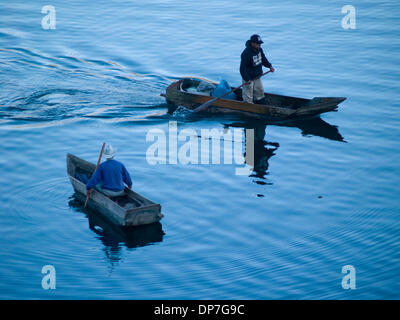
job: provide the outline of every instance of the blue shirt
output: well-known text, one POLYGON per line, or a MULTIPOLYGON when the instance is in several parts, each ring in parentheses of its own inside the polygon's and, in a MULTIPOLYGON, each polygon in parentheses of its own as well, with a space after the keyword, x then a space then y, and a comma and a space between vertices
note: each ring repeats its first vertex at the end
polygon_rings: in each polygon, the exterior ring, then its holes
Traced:
POLYGON ((128 186, 132 186, 132 182, 129 174, 125 167, 121 162, 114 160, 106 160, 105 162, 101 163, 96 171, 89 180, 86 186, 86 190, 92 189, 98 184, 100 183, 102 188, 114 191, 119 191, 124 190, 124 181, 128 186))

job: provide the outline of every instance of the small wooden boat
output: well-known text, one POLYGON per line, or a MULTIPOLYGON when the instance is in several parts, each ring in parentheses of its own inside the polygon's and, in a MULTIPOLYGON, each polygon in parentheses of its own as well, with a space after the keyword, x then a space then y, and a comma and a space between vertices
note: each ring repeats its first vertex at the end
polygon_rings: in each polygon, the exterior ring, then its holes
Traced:
MULTIPOLYGON (((151 201, 131 190, 125 187, 125 195, 112 198, 107 197, 102 193, 95 190, 91 193, 88 206, 91 209, 101 213, 111 222, 119 226, 136 226, 158 222, 163 216, 161 213, 161 206, 151 201)), ((67 154, 67 172, 72 185, 76 193, 76 197, 80 202, 84 203, 86 198, 86 184, 77 178, 85 174, 89 178, 93 173, 96 167, 95 164, 91 163, 71 154, 67 154)))
MULTIPOLYGON (((335 110, 341 102, 347 98, 341 97, 316 97, 312 99, 308 99, 265 93, 266 103, 265 105, 244 102, 242 98, 242 89, 235 90, 237 100, 230 100, 221 98, 214 102, 206 111, 217 113, 239 113, 244 115, 260 117, 270 119, 285 119, 298 118, 315 115, 330 111, 335 110)), ((199 86, 200 83, 208 80, 196 78, 184 78, 173 83, 166 88, 166 93, 160 95, 165 97, 168 104, 175 107, 179 106, 183 106, 189 109, 193 109, 202 104, 215 98, 211 96, 201 93, 197 94, 193 89, 199 86)))

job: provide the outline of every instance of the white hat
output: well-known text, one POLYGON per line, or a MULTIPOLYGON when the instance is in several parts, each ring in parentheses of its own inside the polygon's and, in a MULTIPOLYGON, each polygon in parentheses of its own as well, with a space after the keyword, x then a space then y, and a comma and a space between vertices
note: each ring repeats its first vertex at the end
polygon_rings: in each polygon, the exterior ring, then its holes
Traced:
POLYGON ((106 159, 112 159, 115 155, 116 151, 114 149, 111 144, 107 144, 106 146, 103 154, 106 159))

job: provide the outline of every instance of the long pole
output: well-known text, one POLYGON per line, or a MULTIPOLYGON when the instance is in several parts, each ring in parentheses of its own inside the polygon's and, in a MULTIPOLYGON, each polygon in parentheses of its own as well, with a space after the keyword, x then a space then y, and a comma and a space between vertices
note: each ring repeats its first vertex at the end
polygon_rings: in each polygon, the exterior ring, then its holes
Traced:
MULTIPOLYGON (((96 167, 93 173, 93 175, 96 171, 101 161, 102 155, 105 147, 105 143, 103 143, 100 154, 98 160, 96 167)), ((85 203, 84 208, 86 208, 89 200, 90 195, 88 192, 85 203)))

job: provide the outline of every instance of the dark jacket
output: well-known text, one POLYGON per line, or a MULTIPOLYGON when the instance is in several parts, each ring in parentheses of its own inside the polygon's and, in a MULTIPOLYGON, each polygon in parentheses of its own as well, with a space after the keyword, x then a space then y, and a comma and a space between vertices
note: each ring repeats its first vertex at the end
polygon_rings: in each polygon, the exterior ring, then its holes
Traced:
POLYGON ((252 80, 259 76, 263 73, 262 68, 263 65, 268 68, 272 66, 265 56, 262 48, 257 50, 252 47, 249 39, 246 43, 246 49, 242 52, 241 56, 240 71, 242 78, 246 81, 252 80))

